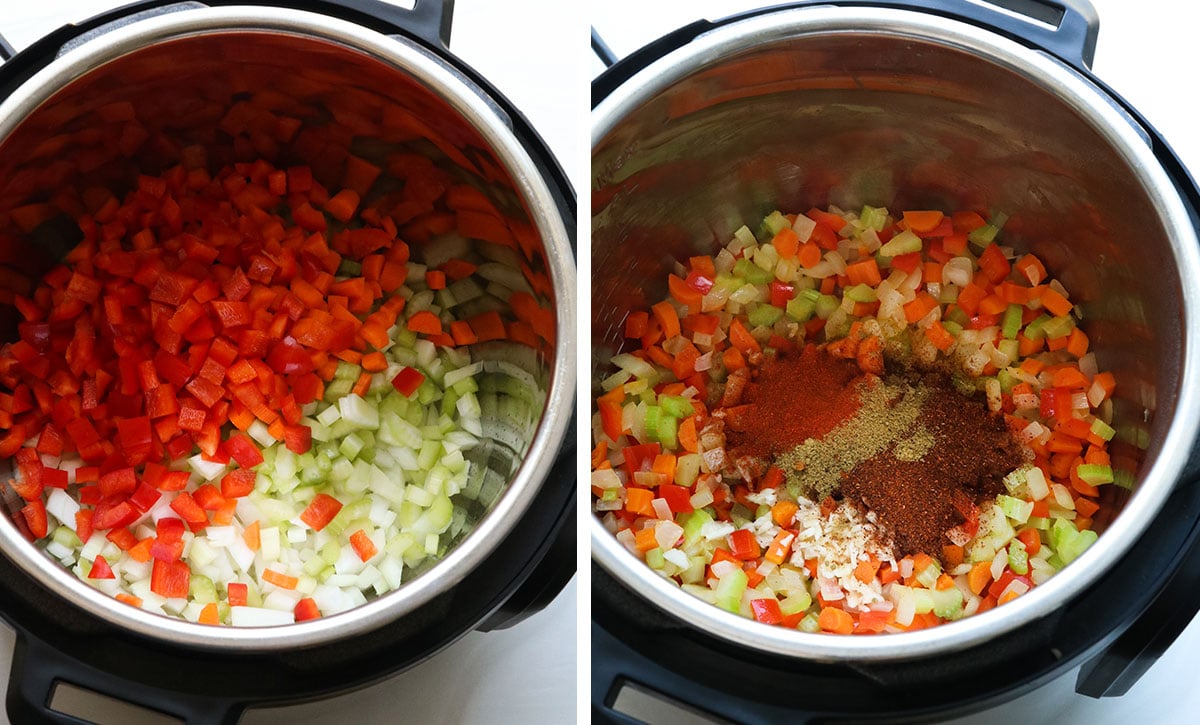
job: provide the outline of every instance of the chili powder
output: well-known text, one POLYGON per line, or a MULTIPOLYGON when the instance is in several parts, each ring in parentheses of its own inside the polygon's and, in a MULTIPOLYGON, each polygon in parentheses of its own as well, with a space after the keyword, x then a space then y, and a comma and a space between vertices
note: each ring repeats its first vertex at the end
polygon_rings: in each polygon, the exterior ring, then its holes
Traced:
POLYGON ((822 346, 808 344, 798 352, 781 353, 765 359, 744 394, 745 404, 725 409, 730 452, 735 456, 777 456, 810 438, 820 439, 857 412, 860 403, 855 382, 864 375, 854 361, 834 357, 822 346))

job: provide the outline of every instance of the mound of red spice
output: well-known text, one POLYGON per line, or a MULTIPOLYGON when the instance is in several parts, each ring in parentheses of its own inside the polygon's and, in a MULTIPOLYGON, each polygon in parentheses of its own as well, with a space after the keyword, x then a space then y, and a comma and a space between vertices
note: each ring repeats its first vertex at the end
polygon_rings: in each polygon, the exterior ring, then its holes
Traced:
POLYGON ((730 451, 735 456, 746 455, 772 457, 783 453, 810 438, 820 439, 855 413, 859 406, 856 382, 864 375, 853 359, 843 359, 832 356, 825 347, 809 344, 798 351, 786 352, 765 359, 744 393, 744 404, 726 408, 726 427, 730 451))

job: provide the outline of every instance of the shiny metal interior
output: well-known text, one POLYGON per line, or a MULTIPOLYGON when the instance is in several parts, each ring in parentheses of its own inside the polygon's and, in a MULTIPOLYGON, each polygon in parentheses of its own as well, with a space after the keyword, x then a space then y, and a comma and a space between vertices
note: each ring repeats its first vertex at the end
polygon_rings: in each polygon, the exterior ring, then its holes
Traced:
POLYGON ((592 528, 593 557, 614 576, 693 626, 766 651, 817 658, 899 659, 968 647, 1046 613, 1101 574, 1145 528, 1174 484, 1196 432, 1195 288, 1198 278, 1195 231, 1142 130, 1085 79, 1052 58, 970 25, 909 11, 824 8, 783 10, 720 27, 652 63, 597 106, 593 121, 591 382, 597 391, 608 359, 621 347, 624 315, 665 297, 667 272, 674 260, 716 251, 742 223, 754 224, 773 209, 791 211, 823 206, 1000 210, 1011 215, 1002 242, 1038 254, 1078 301, 1100 366, 1114 371, 1120 383, 1114 423, 1126 432, 1143 431, 1147 449, 1126 442, 1113 449, 1140 461, 1139 482, 1131 498, 1112 486, 1106 495, 1129 500, 1095 546, 1051 581, 1003 608, 927 631, 875 637, 837 638, 759 626, 687 596, 629 555, 596 521, 592 528))
MULTIPOLYGON (((477 501, 461 500, 467 519, 463 532, 442 542, 449 552, 427 571, 416 571, 400 589, 341 615, 280 628, 212 628, 145 613, 99 594, 28 544, 10 517, 0 517, 0 547, 41 583, 60 595, 77 599, 95 614, 144 634, 198 645, 266 649, 312 645, 384 625, 450 589, 504 538, 533 501, 567 432, 574 392, 574 271, 569 239, 549 187, 529 152, 515 139, 509 119, 494 101, 446 61, 413 44, 324 16, 274 8, 202 8, 139 20, 71 48, 0 103, 0 340, 15 340, 18 314, 11 305, 14 294, 26 294, 80 237, 72 218, 80 191, 98 185, 121 194, 135 186, 138 173, 155 174, 197 155, 213 171, 232 161, 266 158, 280 165, 310 164, 319 183, 339 188, 347 153, 357 155, 386 169, 366 198, 395 193, 406 181, 389 173, 388 158, 400 153, 424 156, 452 182, 474 185, 504 214, 513 233, 509 245, 462 238, 409 238, 413 261, 436 265, 455 255, 499 271, 481 294, 454 307, 463 317, 497 309, 511 321, 508 299, 517 288, 531 293, 554 318, 555 340, 539 340, 536 348, 504 342, 474 346, 472 359, 488 361, 479 380, 485 442, 471 451, 472 479, 482 489, 477 501), (280 118, 298 121, 298 128, 284 128, 280 118)), ((0 477, 11 476, 11 461, 2 461, 0 477)))

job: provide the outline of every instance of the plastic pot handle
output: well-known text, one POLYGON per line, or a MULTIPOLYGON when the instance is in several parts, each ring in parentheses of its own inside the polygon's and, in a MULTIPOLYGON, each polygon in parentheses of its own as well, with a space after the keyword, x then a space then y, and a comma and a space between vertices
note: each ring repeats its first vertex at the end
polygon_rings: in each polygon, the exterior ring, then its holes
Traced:
POLYGON ((203 696, 164 690, 116 677, 64 654, 27 633, 18 630, 6 700, 7 715, 15 723, 49 723, 57 725, 86 725, 90 721, 52 709, 50 703, 59 684, 71 685, 93 693, 176 718, 190 725, 232 725, 238 722, 244 709, 243 703, 215 696, 203 696))

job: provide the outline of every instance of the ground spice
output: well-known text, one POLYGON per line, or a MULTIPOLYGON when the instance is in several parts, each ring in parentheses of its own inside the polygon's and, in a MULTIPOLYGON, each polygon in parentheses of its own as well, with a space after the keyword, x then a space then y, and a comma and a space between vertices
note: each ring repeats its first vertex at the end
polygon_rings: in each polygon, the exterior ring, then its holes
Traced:
POLYGON ((855 361, 832 357, 824 347, 810 344, 796 352, 786 352, 766 359, 742 395, 745 404, 727 408, 725 420, 730 452, 734 456, 776 457, 811 438, 822 438, 857 412, 859 404, 856 382, 863 376, 855 361))
POLYGON ((812 500, 845 499, 874 516, 898 557, 921 552, 939 556, 949 531, 970 522, 977 506, 1004 490, 1002 478, 1024 462, 1024 450, 1013 439, 1002 417, 990 411, 977 395, 966 395, 945 373, 904 371, 879 378, 863 374, 855 362, 831 356, 823 346, 808 345, 801 350, 766 360, 749 382, 742 378, 724 413, 730 453, 735 460, 768 459, 784 471, 790 492, 812 500))

